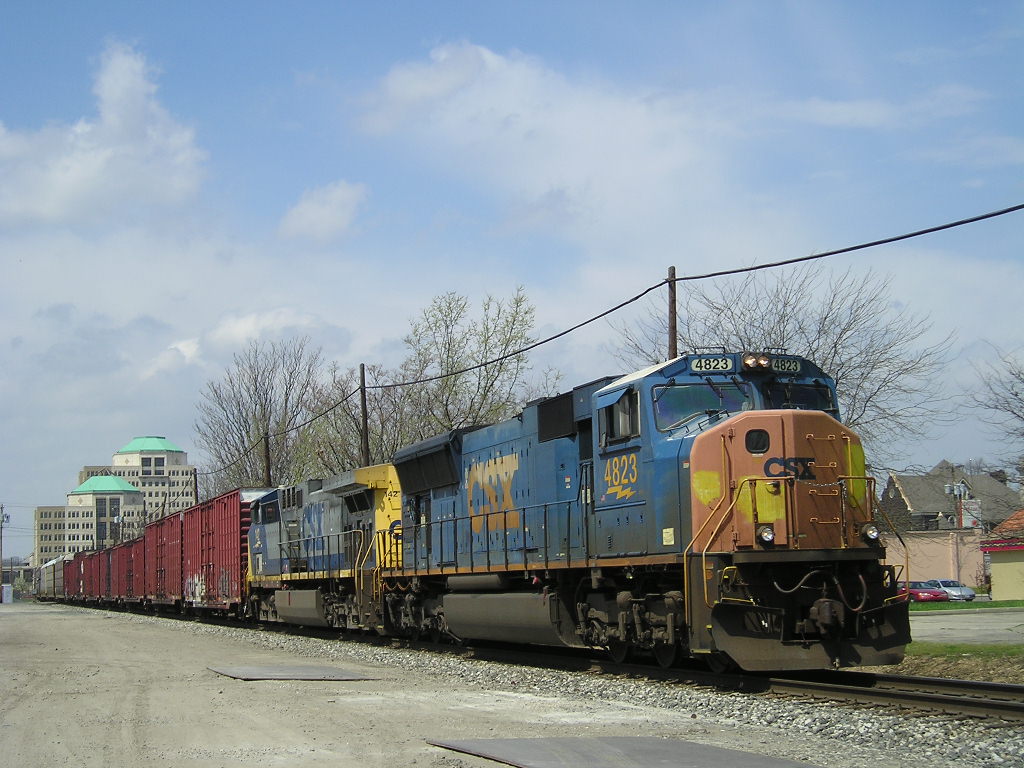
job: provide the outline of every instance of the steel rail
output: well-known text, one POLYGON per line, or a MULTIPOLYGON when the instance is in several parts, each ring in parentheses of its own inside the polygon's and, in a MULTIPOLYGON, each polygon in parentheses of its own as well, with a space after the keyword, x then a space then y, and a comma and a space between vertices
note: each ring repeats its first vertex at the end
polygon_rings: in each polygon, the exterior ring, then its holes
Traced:
POLYGON ((892 704, 940 712, 948 715, 993 718, 1024 721, 1024 686, 991 682, 921 677, 908 677, 891 675, 843 671, 818 675, 798 675, 774 676, 769 678, 771 692, 780 694, 799 695, 874 704, 892 704))

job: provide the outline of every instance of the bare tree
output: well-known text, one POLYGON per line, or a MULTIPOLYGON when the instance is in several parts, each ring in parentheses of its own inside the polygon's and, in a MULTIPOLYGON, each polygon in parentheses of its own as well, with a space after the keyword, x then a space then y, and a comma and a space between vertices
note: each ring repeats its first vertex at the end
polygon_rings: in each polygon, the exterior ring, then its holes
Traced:
POLYGON ((507 302, 485 296, 478 317, 471 316, 468 298, 452 292, 436 297, 412 324, 411 332, 403 339, 410 353, 400 369, 405 381, 433 380, 410 387, 409 405, 417 416, 417 435, 420 439, 458 427, 495 422, 512 416, 527 399, 551 387, 557 378, 548 370, 539 386, 532 385, 528 378, 530 365, 526 354, 513 354, 534 341, 531 334, 536 312, 521 286, 507 302))
MULTIPOLYGON (((342 369, 333 363, 328 372, 329 379, 319 385, 314 396, 318 412, 324 414, 310 425, 309 433, 314 455, 314 465, 319 473, 328 475, 361 465, 361 414, 358 393, 360 382, 358 368, 342 369)), ((408 388, 400 385, 400 373, 374 364, 366 367, 367 381, 367 404, 370 457, 370 464, 387 462, 400 447, 415 442, 421 432, 416 426, 417 418, 411 406, 408 388)))
MULTIPOLYGON (((544 371, 538 384, 531 381, 527 355, 514 353, 530 344, 535 310, 520 287, 507 302, 486 296, 477 315, 472 314, 468 298, 452 292, 438 296, 411 323, 411 331, 404 339, 408 352, 402 364, 394 370, 368 365, 367 407, 371 463, 387 461, 401 447, 457 427, 495 422, 511 416, 530 398, 553 391, 559 376, 550 370, 544 371)), ((316 391, 316 410, 327 412, 311 426, 316 465, 325 475, 360 465, 360 405, 355 393, 359 385, 357 369, 330 368, 330 379, 316 391)))
MULTIPOLYGON (((931 326, 927 319, 894 307, 888 280, 869 272, 857 278, 850 270, 836 276, 806 264, 794 269, 769 274, 751 272, 738 279, 685 284, 679 331, 680 348, 722 346, 730 350, 755 351, 777 347, 809 358, 835 378, 844 421, 855 428, 880 457, 886 454, 885 445, 897 437, 923 434, 945 409, 935 383, 937 373, 945 363, 951 336, 929 346, 921 342, 931 326)), ((619 331, 623 340, 613 353, 622 362, 637 365, 663 361, 668 313, 652 310, 646 318, 619 331)))
POLYGON ((1004 353, 999 351, 1000 363, 990 364, 979 370, 980 388, 971 397, 973 403, 989 411, 989 422, 995 425, 1015 442, 1024 441, 1024 365, 1017 353, 1004 353))
POLYGON ((198 445, 205 450, 211 464, 217 471, 205 479, 204 488, 205 493, 219 492, 236 487, 264 485, 264 452, 261 445, 265 433, 270 435, 271 476, 273 484, 286 484, 307 477, 313 458, 305 430, 297 428, 312 415, 310 406, 322 369, 321 351, 311 348, 309 338, 303 337, 279 342, 262 343, 255 340, 242 352, 235 355, 233 365, 226 369, 222 379, 207 382, 198 405, 198 419, 195 425, 198 445))

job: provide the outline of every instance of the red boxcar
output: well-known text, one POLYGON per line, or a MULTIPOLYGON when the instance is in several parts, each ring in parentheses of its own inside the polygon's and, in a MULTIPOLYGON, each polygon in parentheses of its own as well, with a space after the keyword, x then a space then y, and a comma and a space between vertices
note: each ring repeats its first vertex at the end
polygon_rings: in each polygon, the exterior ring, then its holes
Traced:
POLYGON ((181 545, 182 517, 185 513, 177 513, 155 521, 147 525, 144 532, 144 594, 147 601, 155 605, 179 605, 182 597, 182 550, 181 545))
POLYGON ((128 575, 131 570, 132 542, 124 542, 114 546, 109 552, 110 574, 109 580, 110 586, 108 597, 115 602, 123 602, 128 594, 128 575))
POLYGON ((130 542, 131 546, 131 556, 129 562, 129 569, 126 576, 126 585, 125 598, 128 603, 139 603, 143 600, 145 593, 145 543, 144 538, 140 536, 130 542))
POLYGON ((250 507, 253 501, 265 494, 267 490, 237 489, 192 507, 184 512, 183 531, 183 576, 185 604, 194 608, 222 611, 238 611, 244 606, 247 565, 247 535, 251 521, 250 507))
POLYGON ((108 553, 104 551, 91 551, 84 553, 82 575, 82 599, 88 602, 97 602, 107 591, 107 580, 109 575, 108 560, 108 553))
POLYGON ((81 601, 84 597, 84 564, 87 553, 83 552, 77 552, 71 560, 65 562, 64 569, 64 591, 65 597, 73 601, 81 601))

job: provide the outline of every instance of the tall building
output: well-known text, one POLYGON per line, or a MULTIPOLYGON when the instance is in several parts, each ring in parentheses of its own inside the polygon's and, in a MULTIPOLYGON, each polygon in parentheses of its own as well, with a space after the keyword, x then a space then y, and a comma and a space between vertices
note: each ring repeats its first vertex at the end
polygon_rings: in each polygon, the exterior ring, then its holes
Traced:
POLYGON ((32 564, 38 566, 55 558, 66 551, 65 529, 66 517, 66 508, 62 506, 43 506, 35 508, 34 519, 35 543, 32 564))
POLYGON ((192 506, 196 503, 194 466, 189 464, 186 453, 162 436, 145 436, 136 438, 113 455, 110 465, 83 467, 79 474, 79 486, 67 494, 67 504, 63 507, 52 506, 38 507, 35 511, 35 538, 34 563, 39 565, 63 554, 112 545, 140 534, 145 523, 192 506))

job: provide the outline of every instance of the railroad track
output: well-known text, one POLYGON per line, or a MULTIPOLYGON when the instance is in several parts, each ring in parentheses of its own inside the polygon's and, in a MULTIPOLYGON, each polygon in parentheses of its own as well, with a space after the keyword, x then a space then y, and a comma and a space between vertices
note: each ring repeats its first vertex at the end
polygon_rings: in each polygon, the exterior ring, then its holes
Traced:
POLYGON ((939 712, 950 715, 1000 719, 1024 722, 1024 686, 989 682, 919 677, 909 677, 861 672, 846 672, 840 671, 818 674, 784 675, 767 678, 773 693, 854 702, 863 704, 888 705, 939 712))
MULTIPOLYGON (((492 643, 469 646, 442 645, 368 636, 361 636, 356 641, 456 655, 487 661, 538 667, 556 670, 618 675, 679 684, 692 684, 757 695, 778 695, 941 713, 949 716, 1024 722, 1024 685, 923 677, 902 676, 846 670, 785 673, 713 673, 694 661, 688 666, 664 669, 653 663, 615 663, 601 656, 593 656, 570 649, 548 649, 538 651, 492 643)), ((327 636, 329 631, 307 632, 311 636, 327 636)))
POLYGON ((618 664, 602 659, 567 653, 555 655, 493 646, 461 650, 475 658, 564 670, 623 675, 674 683, 687 683, 752 694, 793 696, 865 705, 935 712, 957 717, 969 717, 1024 722, 1024 686, 980 681, 901 676, 854 671, 831 671, 765 674, 737 672, 721 674, 711 672, 697 666, 665 669, 645 664, 618 664))

